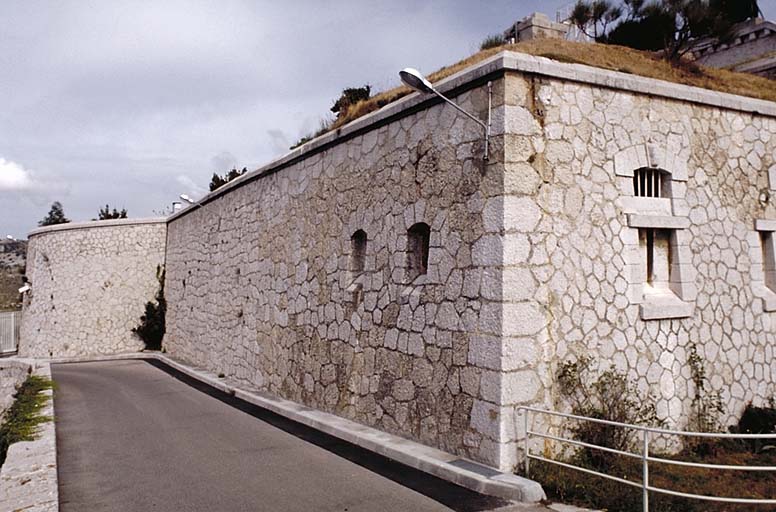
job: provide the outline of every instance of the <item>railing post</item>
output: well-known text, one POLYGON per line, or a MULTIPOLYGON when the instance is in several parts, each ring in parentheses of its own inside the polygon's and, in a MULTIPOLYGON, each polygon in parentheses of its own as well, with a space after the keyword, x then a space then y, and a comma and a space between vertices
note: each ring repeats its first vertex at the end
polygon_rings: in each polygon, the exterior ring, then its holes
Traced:
POLYGON ((643 481, 642 485, 643 489, 643 512, 649 512, 649 493, 648 489, 649 483, 649 470, 648 466, 649 446, 649 431, 645 429, 643 431, 643 448, 642 452, 643 466, 643 481))
POLYGON ((528 429, 529 423, 528 418, 529 412, 527 409, 523 409, 524 417, 524 442, 525 474, 526 478, 529 478, 529 448, 528 429))

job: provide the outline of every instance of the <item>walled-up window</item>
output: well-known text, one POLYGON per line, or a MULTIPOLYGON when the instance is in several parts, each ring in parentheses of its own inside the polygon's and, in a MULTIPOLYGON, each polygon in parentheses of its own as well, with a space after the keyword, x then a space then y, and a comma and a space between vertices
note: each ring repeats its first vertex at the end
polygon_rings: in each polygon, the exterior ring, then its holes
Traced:
POLYGON ((641 168, 634 171, 633 182, 634 196, 639 197, 648 197, 659 198, 667 195, 664 189, 664 173, 657 169, 647 168, 641 168))
POLYGON ((410 275, 413 279, 419 275, 426 274, 428 269, 429 246, 430 236, 430 227, 424 223, 416 223, 408 229, 408 246, 407 250, 408 260, 408 270, 410 275))
POLYGON ((356 273, 364 272, 363 271, 365 267, 365 263, 367 248, 367 235, 364 230, 358 229, 351 237, 351 244, 350 267, 351 272, 356 273))
POLYGON ((773 231, 760 231, 759 233, 761 242, 762 252, 762 257, 764 277, 764 281, 767 288, 776 293, 776 254, 774 254, 773 231))
POLYGON ((645 254, 645 268, 646 274, 644 278, 644 282, 654 288, 668 289, 670 281, 671 259, 671 231, 663 229, 639 229, 640 244, 645 254))

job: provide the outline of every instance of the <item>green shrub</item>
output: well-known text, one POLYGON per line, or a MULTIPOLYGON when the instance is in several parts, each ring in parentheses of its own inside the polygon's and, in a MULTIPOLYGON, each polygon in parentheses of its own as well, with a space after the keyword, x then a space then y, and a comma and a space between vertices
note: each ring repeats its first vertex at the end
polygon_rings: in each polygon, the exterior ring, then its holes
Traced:
MULTIPOLYGON (((734 432, 748 434, 772 434, 776 433, 776 400, 771 398, 767 407, 759 407, 755 406, 750 402, 746 407, 736 426, 729 429, 734 432)), ((754 439, 747 442, 748 447, 757 454, 765 448, 772 450, 776 449, 776 443, 772 440, 754 439)))
POLYGON ((222 176, 217 173, 213 173, 210 184, 209 185, 209 189, 211 192, 232 181, 240 177, 248 172, 247 168, 245 167, 241 170, 234 168, 227 173, 222 176))
MULTIPOLYGON (((690 368, 695 391, 691 404, 691 411, 688 423, 688 430, 698 432, 723 432, 721 419, 725 412, 720 392, 715 392, 708 389, 705 366, 702 359, 698 353, 696 344, 692 342, 689 346, 688 364, 690 368)), ((713 453, 719 445, 718 441, 705 438, 693 437, 687 439, 686 446, 689 451, 701 455, 713 453)))
POLYGON ((166 301, 164 295, 164 287, 165 271, 161 266, 157 266, 157 279, 159 283, 159 288, 154 301, 147 302, 145 308, 145 312, 140 319, 140 326, 133 328, 133 332, 139 336, 144 341, 146 350, 161 350, 162 341, 165 331, 166 301))
MULTIPOLYGON (((557 374, 557 381, 562 395, 571 402, 572 414, 598 419, 631 424, 658 426, 663 424, 657 417, 654 401, 639 396, 634 383, 628 380, 627 376, 612 366, 599 374, 593 373, 591 369, 592 358, 583 357, 576 361, 569 361, 561 364, 557 374)), ((588 421, 576 421, 568 428, 573 438, 580 441, 623 451, 627 451, 634 446, 634 430, 588 421)), ((600 470, 604 470, 612 465, 614 460, 613 455, 603 451, 580 447, 573 456, 578 464, 600 470)))

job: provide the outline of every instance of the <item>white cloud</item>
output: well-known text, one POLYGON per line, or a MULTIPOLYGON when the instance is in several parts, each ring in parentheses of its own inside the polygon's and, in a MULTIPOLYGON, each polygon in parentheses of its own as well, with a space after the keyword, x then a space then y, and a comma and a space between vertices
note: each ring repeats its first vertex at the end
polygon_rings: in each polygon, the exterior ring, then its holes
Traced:
POLYGON ((18 164, 0 157, 0 190, 22 190, 30 188, 32 184, 28 171, 18 164))

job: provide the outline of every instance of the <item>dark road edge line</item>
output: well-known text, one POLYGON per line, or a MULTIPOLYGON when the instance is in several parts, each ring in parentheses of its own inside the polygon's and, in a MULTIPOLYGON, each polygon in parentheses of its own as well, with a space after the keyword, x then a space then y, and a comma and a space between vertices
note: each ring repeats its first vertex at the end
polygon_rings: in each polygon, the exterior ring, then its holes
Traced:
POLYGON ((131 358, 126 360, 142 361, 151 365, 187 385, 199 391, 270 425, 386 478, 438 502, 458 512, 481 512, 509 505, 511 502, 497 497, 484 495, 406 465, 397 461, 288 418, 216 388, 156 359, 131 358))

